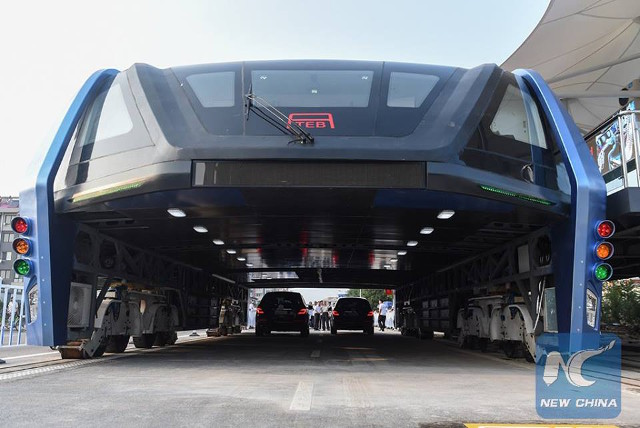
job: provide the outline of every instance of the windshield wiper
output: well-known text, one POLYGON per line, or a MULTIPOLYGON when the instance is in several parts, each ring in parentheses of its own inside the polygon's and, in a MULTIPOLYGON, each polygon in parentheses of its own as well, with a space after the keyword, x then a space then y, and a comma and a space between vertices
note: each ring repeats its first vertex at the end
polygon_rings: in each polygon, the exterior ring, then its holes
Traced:
POLYGON ((295 137, 290 143, 309 144, 314 144, 314 137, 309 133, 303 129, 295 122, 290 122, 287 116, 264 99, 255 95, 251 91, 245 95, 246 103, 245 120, 248 120, 249 112, 252 111, 258 116, 285 134, 295 137))

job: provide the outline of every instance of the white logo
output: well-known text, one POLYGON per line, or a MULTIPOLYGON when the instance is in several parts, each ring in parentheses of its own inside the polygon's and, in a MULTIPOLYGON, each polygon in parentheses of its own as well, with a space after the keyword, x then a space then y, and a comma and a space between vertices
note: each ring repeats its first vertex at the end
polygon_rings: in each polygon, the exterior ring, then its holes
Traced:
POLYGON ((579 387, 587 387, 592 385, 596 382, 585 379, 582 375, 582 365, 590 358, 599 355, 613 348, 616 340, 612 340, 607 346, 594 350, 584 350, 577 352, 571 356, 566 365, 560 353, 556 351, 550 352, 547 357, 544 370, 543 379, 547 386, 552 384, 557 380, 560 367, 564 370, 567 380, 571 385, 579 387))

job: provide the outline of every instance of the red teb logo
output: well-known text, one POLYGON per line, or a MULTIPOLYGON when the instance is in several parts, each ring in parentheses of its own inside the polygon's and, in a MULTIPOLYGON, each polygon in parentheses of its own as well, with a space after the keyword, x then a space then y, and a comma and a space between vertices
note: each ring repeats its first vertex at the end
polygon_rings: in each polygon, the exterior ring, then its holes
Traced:
POLYGON ((304 127, 310 129, 320 129, 327 128, 327 124, 330 129, 335 129, 332 113, 291 113, 288 117, 288 124, 294 123, 301 127, 304 127))

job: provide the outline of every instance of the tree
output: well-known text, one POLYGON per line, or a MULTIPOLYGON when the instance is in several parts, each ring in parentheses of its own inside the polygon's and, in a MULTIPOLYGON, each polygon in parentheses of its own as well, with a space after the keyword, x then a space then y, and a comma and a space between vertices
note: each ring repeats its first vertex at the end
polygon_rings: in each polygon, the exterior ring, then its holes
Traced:
MULTIPOLYGON (((377 307, 379 300, 386 301, 392 301, 392 296, 385 294, 385 289, 362 289, 362 297, 367 299, 371 305, 371 307, 375 309, 377 307)), ((359 297, 360 295, 360 289, 349 289, 347 293, 348 296, 359 297)))
POLYGON ((602 321, 609 324, 614 323, 620 324, 633 330, 640 330, 640 285, 633 280, 627 279, 608 282, 603 285, 602 321))

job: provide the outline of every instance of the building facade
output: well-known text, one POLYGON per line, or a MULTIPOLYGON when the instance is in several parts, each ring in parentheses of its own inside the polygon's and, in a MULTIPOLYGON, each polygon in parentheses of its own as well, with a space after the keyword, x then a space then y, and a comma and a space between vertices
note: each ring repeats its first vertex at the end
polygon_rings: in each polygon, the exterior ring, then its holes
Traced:
POLYGON ((5 284, 13 284, 17 285, 22 284, 22 278, 13 271, 13 264, 16 258, 16 255, 13 250, 12 245, 15 235, 11 228, 11 222, 14 217, 18 215, 19 209, 19 201, 17 197, 0 197, 0 280, 5 284))

